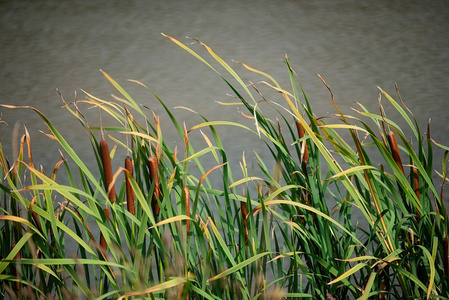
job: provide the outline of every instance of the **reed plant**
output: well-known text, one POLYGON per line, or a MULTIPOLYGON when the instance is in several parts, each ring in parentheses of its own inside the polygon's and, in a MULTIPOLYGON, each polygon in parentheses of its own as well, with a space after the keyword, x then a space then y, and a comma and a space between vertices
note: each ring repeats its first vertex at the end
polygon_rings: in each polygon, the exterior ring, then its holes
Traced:
POLYGON ((86 92, 86 100, 68 103, 61 97, 67 112, 77 119, 89 136, 97 166, 86 165, 48 118, 35 108, 2 105, 11 109, 33 109, 48 127, 48 136, 59 143, 62 155, 50 175, 33 165, 30 135, 26 132, 21 138, 18 159, 10 163, 0 144, 1 206, 0 292, 13 298, 164 299, 424 299, 447 299, 449 294, 448 227, 443 188, 447 180, 446 160, 449 148, 432 140, 429 125, 424 136, 417 121, 399 97, 399 103, 381 89, 380 113, 369 112, 361 103, 353 115, 343 114, 335 103, 329 87, 331 99, 338 113, 331 124, 313 114, 311 105, 287 57, 284 62, 291 81, 291 92, 283 88, 269 75, 243 64, 248 70, 266 78, 262 83, 247 85, 235 71, 208 46, 197 41, 226 73, 221 72, 191 48, 170 37, 166 37, 214 70, 231 89, 240 105, 248 111, 246 117, 252 119, 254 127, 227 121, 211 121, 198 113, 203 122, 189 129, 180 125, 169 108, 150 90, 167 115, 161 120, 154 112, 138 104, 124 89, 105 72, 102 73, 121 95, 105 101, 86 92), (260 171, 250 175, 246 158, 242 155, 241 174, 234 178, 223 143, 217 131, 217 126, 233 126, 252 133, 264 142, 272 159, 263 159, 256 152, 254 159, 260 171), (114 124, 99 127, 91 126, 82 113, 82 107, 96 107, 114 120, 114 124), (171 122, 184 144, 184 150, 172 149, 162 135, 161 122, 171 122), (385 115, 384 102, 403 118, 411 137, 406 136, 403 129, 385 115), (207 146, 197 151, 188 135, 200 129, 207 146), (444 150, 441 172, 434 169, 434 147, 444 150), (276 92, 272 99, 265 97, 257 85, 263 85, 276 92), (267 103, 278 112, 276 120, 264 111, 262 103, 267 103), (124 167, 113 170, 111 161, 125 159, 124 167), (127 157, 117 157, 116 147, 125 148, 127 157), (64 168, 64 180, 59 179, 59 168, 64 168), (109 151, 110 141, 116 145, 109 151), (219 180, 210 180, 214 173, 219 180))

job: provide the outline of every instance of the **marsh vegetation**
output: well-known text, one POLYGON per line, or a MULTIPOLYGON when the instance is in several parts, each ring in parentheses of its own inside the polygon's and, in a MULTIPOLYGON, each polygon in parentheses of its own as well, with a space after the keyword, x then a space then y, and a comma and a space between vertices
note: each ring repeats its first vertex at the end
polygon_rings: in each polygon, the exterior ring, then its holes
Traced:
MULTIPOLYGON (((394 98, 380 89, 379 112, 368 111, 361 102, 351 115, 342 113, 324 79, 323 84, 329 89, 330 101, 338 114, 326 118, 315 116, 310 103, 287 57, 283 60, 292 86, 282 88, 275 79, 263 72, 242 64, 246 69, 266 79, 257 83, 246 82, 208 46, 200 42, 219 69, 181 42, 166 36, 177 45, 211 68, 229 87, 236 104, 242 106, 242 118, 249 119, 253 125, 210 119, 196 111, 203 121, 191 128, 179 123, 171 111, 156 94, 151 95, 165 111, 164 116, 156 115, 152 110, 140 105, 108 73, 102 72, 119 94, 112 100, 104 100, 86 92, 85 99, 68 102, 62 98, 67 114, 77 119, 89 138, 97 164, 86 165, 71 145, 74 141, 66 140, 48 118, 35 108, 3 106, 10 109, 33 109, 42 119, 47 128, 47 138, 56 140, 62 150, 52 172, 45 172, 32 162, 32 138, 26 133, 21 137, 18 159, 10 162, 0 146, 1 204, 1 233, 0 288, 2 295, 43 298, 134 299, 320 299, 377 298, 447 299, 449 295, 448 226, 443 189, 447 179, 447 147, 432 140, 430 125, 426 123, 424 132, 398 93, 394 98), (232 169, 223 143, 216 128, 229 125, 256 136, 264 142, 272 158, 262 159, 256 152, 253 158, 242 155, 239 169, 232 169), (90 126, 82 111, 94 107, 114 121, 100 126, 90 126), (163 137, 161 122, 171 122, 184 145, 173 148, 163 137), (200 134, 206 146, 199 148, 188 137, 195 132, 200 134), (391 120, 384 113, 393 109, 403 120, 391 120), (272 90, 275 97, 265 98, 262 89, 272 90), (259 172, 253 174, 249 160, 255 161, 259 172), (110 161, 121 161, 123 167, 113 169, 110 161), (444 152, 443 157, 434 157, 434 147, 444 152), (266 105, 270 107, 270 115, 264 112, 266 105), (209 179, 218 174, 219 181, 209 179)), ((242 143, 238 135, 231 143, 242 143)))

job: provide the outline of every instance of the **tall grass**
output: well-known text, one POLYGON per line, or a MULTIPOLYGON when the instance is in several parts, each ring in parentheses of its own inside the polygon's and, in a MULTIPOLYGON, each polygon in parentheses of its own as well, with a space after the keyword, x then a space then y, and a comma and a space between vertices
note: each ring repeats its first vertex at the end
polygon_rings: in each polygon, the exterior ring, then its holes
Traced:
POLYGON ((194 51, 173 38, 165 36, 219 74, 254 121, 254 128, 226 121, 210 121, 202 115, 203 122, 188 130, 180 125, 168 107, 153 93, 167 114, 162 118, 138 105, 126 91, 107 74, 102 72, 120 94, 114 101, 103 100, 87 93, 85 100, 68 103, 62 98, 68 113, 78 120, 90 138, 97 165, 87 166, 45 115, 33 108, 2 105, 10 109, 31 108, 39 115, 63 150, 53 172, 48 175, 34 166, 31 153, 31 140, 27 132, 21 139, 17 161, 9 162, 0 144, 0 157, 2 181, 0 287, 2 295, 51 298, 126 299, 138 298, 161 299, 311 299, 380 298, 447 299, 449 295, 448 230, 447 214, 443 197, 443 186, 446 182, 446 161, 449 148, 431 140, 429 126, 424 136, 416 120, 406 106, 381 90, 382 100, 402 117, 412 136, 406 137, 403 129, 384 116, 383 104, 379 114, 368 112, 361 103, 353 116, 343 114, 333 101, 338 114, 335 123, 328 123, 313 114, 311 106, 287 57, 285 63, 293 91, 285 90, 269 75, 244 65, 249 70, 266 77, 265 84, 276 92, 280 99, 265 100, 255 85, 247 85, 232 68, 209 47, 199 42, 226 73, 222 74, 194 51), (248 174, 246 158, 242 157, 242 174, 234 178, 217 126, 235 126, 260 136, 273 158, 265 161, 259 156, 254 157, 262 175, 248 174), (92 128, 80 110, 84 106, 95 106, 115 120, 116 124, 92 128), (161 122, 172 122, 184 144, 184 152, 169 147, 162 134, 161 122), (443 148, 441 184, 434 183, 433 147, 443 148), (206 128, 202 133, 207 146, 197 151, 188 136, 193 131, 206 128), (272 121, 259 105, 259 98, 278 109, 278 121, 272 121), (112 169, 111 160, 125 161, 124 168, 112 169), (125 148, 127 157, 116 157, 116 146, 125 148), (57 176, 60 168, 64 168, 65 184, 57 176), (211 173, 218 174, 219 181, 209 179, 211 173), (379 155, 383 159, 379 164, 372 159, 379 155), (111 141, 116 145, 110 153, 108 145, 111 141), (361 220, 355 221, 353 214, 362 215, 361 220), (210 158, 215 165, 206 168, 210 158))

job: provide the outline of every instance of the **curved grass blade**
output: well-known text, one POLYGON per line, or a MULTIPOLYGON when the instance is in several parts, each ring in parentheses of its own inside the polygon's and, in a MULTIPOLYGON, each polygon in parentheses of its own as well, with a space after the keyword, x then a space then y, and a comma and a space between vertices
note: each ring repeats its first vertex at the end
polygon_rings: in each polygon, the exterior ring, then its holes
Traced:
POLYGON ((139 106, 125 90, 113 79, 105 72, 102 70, 100 70, 102 73, 113 86, 127 99, 130 105, 131 106, 139 113, 142 115, 144 115, 142 111, 139 106))
POLYGON ((209 282, 216 280, 229 275, 239 270, 257 260, 271 253, 269 252, 264 252, 256 255, 234 266, 215 276, 207 280, 209 282))
POLYGON ((153 226, 152 225, 149 229, 171 223, 179 221, 188 220, 193 221, 191 218, 185 215, 179 215, 172 217, 159 222, 153 226))
POLYGON ((283 204, 295 206, 299 207, 314 213, 325 219, 326 219, 341 229, 353 238, 354 242, 355 242, 360 245, 363 245, 354 234, 338 222, 322 212, 313 207, 298 202, 294 202, 290 200, 272 200, 265 202, 265 206, 275 205, 279 204, 283 204))
MULTIPOLYGON (((368 299, 371 294, 370 293, 371 290, 374 283, 374 281, 376 277, 376 273, 374 272, 373 271, 370 275, 370 276, 364 290, 363 291, 362 298, 361 296, 360 300, 364 300, 368 299)), ((380 299, 380 296, 379 297, 380 299)))
POLYGON ((329 282, 328 285, 331 285, 340 281, 352 275, 361 269, 367 266, 367 265, 363 263, 359 263, 335 279, 329 282))
POLYGON ((15 246, 8 255, 5 259, 0 260, 0 274, 4 271, 11 261, 14 261, 14 257, 18 254, 21 249, 30 238, 32 237, 33 233, 29 232, 26 232, 20 239, 16 244, 15 246))
POLYGON ((159 293, 165 291, 165 290, 182 284, 187 282, 186 278, 181 277, 177 277, 175 278, 146 289, 138 291, 128 292, 123 295, 116 300, 121 300, 129 297, 142 295, 145 294, 159 293))

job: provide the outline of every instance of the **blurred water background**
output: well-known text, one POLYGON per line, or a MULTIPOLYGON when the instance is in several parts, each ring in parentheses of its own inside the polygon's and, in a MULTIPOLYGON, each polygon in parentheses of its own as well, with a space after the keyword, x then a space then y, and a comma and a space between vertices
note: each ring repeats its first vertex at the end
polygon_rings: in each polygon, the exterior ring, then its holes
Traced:
MULTIPOLYGON (((185 121, 188 129, 202 120, 196 115, 174 107, 185 106, 196 110, 211 120, 242 121, 242 116, 235 106, 221 106, 215 101, 230 101, 226 94, 231 91, 220 78, 203 64, 162 36, 161 31, 187 44, 192 42, 187 36, 201 40, 212 48, 239 72, 243 72, 245 80, 255 82, 264 78, 247 72, 231 60, 237 60, 273 75, 287 90, 290 85, 286 67, 282 60, 288 54, 317 116, 335 112, 328 91, 316 74, 321 74, 330 86, 342 111, 349 113, 360 102, 373 112, 378 112, 379 86, 395 97, 395 81, 406 104, 415 114, 424 132, 428 119, 432 118, 432 138, 444 144, 449 144, 448 100, 449 90, 449 7, 446 1, 388 0, 371 1, 349 0, 335 1, 269 0, 183 1, 159 0, 102 1, 0 0, 0 104, 31 105, 45 114, 86 161, 94 163, 94 156, 84 131, 75 119, 64 109, 56 88, 60 91, 67 101, 73 101, 75 90, 80 100, 85 99, 81 89, 106 100, 111 98, 110 93, 118 94, 98 70, 103 69, 126 88, 137 102, 152 108, 161 118, 165 137, 173 146, 182 142, 170 125, 170 121, 154 97, 147 90, 125 80, 134 79, 146 84, 175 112, 180 122, 185 121)), ((50 172, 59 158, 57 145, 38 130, 47 130, 41 119, 31 110, 12 110, 1 108, 0 137, 6 153, 12 160, 17 139, 13 138, 14 127, 22 134, 25 126, 30 131, 35 162, 50 172)), ((265 152, 254 135, 236 135, 237 130, 220 130, 229 158, 240 161, 243 150, 250 160, 252 151, 265 152)), ((99 120, 98 110, 83 111, 90 122, 95 123, 99 120)), ((208 57, 200 45, 192 45, 193 49, 208 57)), ((436 156, 438 166, 442 156, 436 156)))

